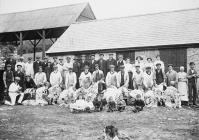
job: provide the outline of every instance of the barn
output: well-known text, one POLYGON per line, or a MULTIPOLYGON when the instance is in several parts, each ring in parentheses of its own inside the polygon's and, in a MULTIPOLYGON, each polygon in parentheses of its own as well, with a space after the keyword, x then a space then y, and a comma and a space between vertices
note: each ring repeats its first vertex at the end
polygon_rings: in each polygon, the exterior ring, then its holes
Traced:
MULTIPOLYGON (((115 58, 119 54, 124 54, 124 57, 130 57, 133 63, 135 60, 136 56, 141 56, 145 59, 148 57, 152 57, 154 61, 156 55, 159 54, 162 60, 167 64, 173 64, 176 70, 179 71, 179 67, 182 65, 186 67, 190 61, 194 61, 198 66, 199 64, 199 9, 190 9, 186 10, 183 10, 143 15, 134 16, 110 19, 79 22, 72 24, 47 52, 47 55, 52 56, 57 56, 78 55, 85 54, 88 56, 92 53, 96 54, 96 60, 99 52, 105 54, 105 57, 110 52, 115 54, 115 58)), ((197 69, 199 73, 199 65, 197 69)))

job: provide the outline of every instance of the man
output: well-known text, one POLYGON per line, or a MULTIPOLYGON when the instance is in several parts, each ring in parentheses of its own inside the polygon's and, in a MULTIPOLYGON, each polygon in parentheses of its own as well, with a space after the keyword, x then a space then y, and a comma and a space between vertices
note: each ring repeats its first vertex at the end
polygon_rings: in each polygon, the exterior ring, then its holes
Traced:
POLYGON ((52 71, 51 62, 46 63, 49 65, 45 68, 45 70, 44 71, 46 75, 47 81, 50 82, 50 75, 52 71))
POLYGON ((156 66, 157 69, 155 69, 155 75, 156 79, 154 80, 156 80, 156 84, 158 88, 160 88, 163 92, 163 87, 165 83, 166 77, 166 76, 161 67, 161 63, 157 63, 156 66))
POLYGON ((39 67, 42 66, 42 62, 40 61, 40 57, 36 57, 36 60, 33 64, 34 74, 38 73, 39 71, 39 67))
POLYGON ((127 95, 129 83, 129 76, 127 71, 125 71, 125 66, 124 65, 120 65, 120 71, 118 72, 117 79, 117 86, 119 89, 120 91, 121 89, 122 94, 126 96, 126 97, 129 95, 127 95))
POLYGON ((0 65, 0 104, 1 104, 5 96, 4 94, 5 86, 4 85, 3 74, 5 71, 5 66, 2 61, 3 61, 3 57, 2 59, 1 57, 0 62, 1 60, 0 65))
POLYGON ((17 71, 14 72, 14 77, 19 77, 20 79, 20 81, 18 83, 21 88, 21 91, 24 91, 23 87, 24 83, 24 81, 25 77, 23 72, 22 71, 22 65, 18 64, 17 67, 17 71))
POLYGON ((34 77, 34 71, 33 67, 32 58, 30 57, 29 56, 28 61, 25 65, 25 74, 28 75, 30 75, 33 79, 34 77))
POLYGON ((36 85, 37 85, 38 88, 43 86, 46 81, 47 81, 46 78, 46 74, 43 72, 42 67, 43 66, 39 66, 39 70, 35 75, 35 80, 34 80, 36 85))
POLYGON ((71 57, 67 56, 66 58, 66 62, 64 64, 64 68, 66 71, 67 73, 69 71, 68 68, 71 67, 73 68, 73 64, 71 60, 71 57))
POLYGON ((48 58, 46 57, 44 57, 44 62, 42 64, 42 69, 45 70, 45 69, 48 65, 48 58))
POLYGON ((53 66, 58 64, 56 55, 54 58, 53 56, 53 62, 51 64, 51 68, 53 71, 53 66))
POLYGON ((155 81, 155 77, 154 73, 153 73, 150 65, 148 66, 146 66, 146 70, 143 74, 143 83, 144 89, 145 91, 152 90, 153 86, 156 84, 155 81))
POLYGON ((190 68, 187 75, 188 80, 188 84, 189 96, 188 95, 189 99, 189 104, 190 106, 192 101, 193 103, 194 104, 192 105, 197 106, 197 103, 196 102, 198 97, 197 96, 197 78, 199 77, 196 70, 195 69, 195 64, 194 62, 190 62, 189 67, 190 65, 190 68))
POLYGON ((113 54, 111 52, 109 55, 109 59, 107 60, 107 64, 106 69, 107 67, 107 72, 110 71, 110 65, 118 66, 117 65, 117 61, 113 58, 113 54))
POLYGON ((165 67, 164 62, 160 59, 160 55, 157 55, 156 57, 156 61, 154 63, 155 69, 157 69, 156 64, 159 63, 161 64, 161 68, 164 73, 165 71, 165 67))
POLYGON ((125 61, 123 59, 123 55, 121 54, 118 55, 117 67, 117 71, 121 70, 120 69, 120 66, 123 65, 125 65, 125 61))
POLYGON ((135 64, 135 68, 136 70, 133 74, 133 79, 134 89, 142 89, 143 81, 143 74, 141 70, 140 69, 140 65, 139 64, 135 64))
POLYGON ((8 63, 10 66, 11 64, 11 70, 14 71, 15 71, 16 60, 14 60, 13 54, 10 54, 8 59, 6 60, 5 67, 7 68, 8 63))
POLYGON ((168 87, 169 86, 177 87, 177 73, 174 69, 173 71, 173 65, 172 64, 168 64, 168 68, 169 70, 166 74, 166 79, 167 77, 166 81, 168 87))
POLYGON ((152 62, 152 58, 148 57, 150 58, 147 58, 147 62, 145 63, 145 67, 148 66, 150 66, 151 67, 151 71, 154 72, 154 63, 152 62))
POLYGON ((61 86, 62 84, 62 78, 61 74, 58 70, 58 66, 56 65, 54 65, 54 70, 55 71, 51 72, 50 77, 50 83, 52 87, 55 86, 61 86))
POLYGON ((92 54, 91 56, 91 60, 89 61, 90 71, 92 74, 95 70, 95 65, 97 62, 95 59, 95 54, 92 54))
POLYGON ((15 71, 17 71, 17 65, 21 65, 21 70, 24 74, 25 70, 25 64, 23 56, 22 58, 21 56, 18 60, 18 61, 15 66, 15 71))
POLYGON ((74 57, 73 61, 74 59, 73 67, 73 72, 77 73, 76 74, 77 80, 76 89, 80 88, 79 87, 79 80, 78 79, 80 75, 80 62, 79 64, 77 56, 74 56, 74 57))
POLYGON ((15 105, 15 104, 17 97, 17 96, 21 96, 20 97, 17 102, 19 106, 20 104, 21 106, 22 101, 24 97, 24 93, 21 91, 21 87, 19 85, 20 77, 15 77, 15 82, 12 83, 9 88, 9 96, 11 100, 11 102, 7 101, 5 101, 5 104, 10 105, 15 105))
POLYGON ((84 55, 81 56, 80 67, 80 72, 83 72, 86 65, 89 66, 89 64, 86 60, 86 56, 84 55))
POLYGON ((95 64, 95 71, 93 72, 92 79, 93 83, 98 83, 96 82, 103 81, 104 80, 104 76, 103 71, 99 69, 99 65, 97 64, 95 64))
POLYGON ((107 88, 111 87, 109 88, 113 87, 117 87, 118 84, 117 83, 118 79, 117 81, 117 72, 115 70, 115 66, 114 65, 110 65, 110 72, 107 73, 106 80, 106 84, 107 88))
POLYGON ((64 74, 64 67, 63 58, 59 58, 59 63, 57 64, 58 70, 61 74, 63 78, 64 74))
POLYGON ((73 72, 73 68, 71 67, 69 67, 69 73, 66 73, 65 80, 65 86, 67 90, 71 88, 74 90, 76 88, 77 78, 76 74, 77 73, 73 72))
POLYGON ((97 63, 98 63, 99 67, 99 69, 103 71, 103 72, 106 77, 107 72, 106 69, 107 71, 106 65, 107 67, 106 60, 104 60, 104 54, 101 53, 100 56, 100 58, 97 63))
POLYGON ((7 89, 8 91, 9 87, 14 80, 14 75, 12 70, 11 69, 11 65, 9 64, 7 64, 7 69, 3 74, 3 79, 5 87, 5 89, 7 89))
POLYGON ((89 71, 89 67, 87 64, 84 69, 85 69, 81 74, 79 78, 80 87, 85 88, 83 89, 88 89, 90 86, 92 81, 92 77, 90 72, 89 71))

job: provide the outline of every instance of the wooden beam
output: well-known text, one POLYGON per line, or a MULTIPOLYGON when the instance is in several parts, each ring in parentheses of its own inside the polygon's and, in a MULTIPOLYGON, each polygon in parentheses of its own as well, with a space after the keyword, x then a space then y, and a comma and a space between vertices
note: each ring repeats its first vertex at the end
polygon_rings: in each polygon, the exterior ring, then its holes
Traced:
POLYGON ((15 35, 16 36, 19 41, 20 39, 20 34, 19 36, 16 32, 15 35))
POLYGON ((55 42, 51 37, 50 39, 53 44, 55 42))
POLYGON ((44 59, 45 55, 46 44, 45 43, 45 36, 46 38, 45 30, 42 30, 42 49, 43 47, 42 55, 42 59, 44 59))
POLYGON ((36 45, 37 43, 35 39, 34 41, 33 45, 34 43, 33 48, 34 46, 33 51, 33 58, 35 62, 36 52, 36 45))
POLYGON ((29 40, 32 45, 34 46, 34 42, 31 40, 29 40))
POLYGON ((22 47, 23 49, 23 35, 21 31, 19 35, 20 46, 21 52, 20 51, 20 56, 24 55, 23 54, 22 47))

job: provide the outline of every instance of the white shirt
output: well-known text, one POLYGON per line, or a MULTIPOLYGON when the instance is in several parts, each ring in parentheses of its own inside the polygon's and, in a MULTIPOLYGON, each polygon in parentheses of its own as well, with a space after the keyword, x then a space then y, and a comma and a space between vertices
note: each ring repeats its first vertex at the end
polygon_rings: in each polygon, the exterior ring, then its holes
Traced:
POLYGON ((79 78, 80 86, 86 88, 86 89, 90 86, 92 78, 91 74, 89 71, 86 75, 85 72, 82 72, 79 78))
POLYGON ((64 65, 63 65, 59 63, 58 65, 57 63, 58 70, 61 74, 63 71, 64 65))
POLYGON ((25 63, 23 62, 17 62, 15 66, 15 70, 17 71, 17 65, 21 65, 22 67, 22 71, 26 70, 25 69, 25 63))
POLYGON ((10 85, 9 90, 9 92, 16 93, 20 88, 19 84, 18 84, 14 82, 10 85))
POLYGON ((133 74, 133 78, 136 84, 143 84, 141 83, 143 78, 143 72, 141 70, 140 73, 139 73, 135 71, 133 74))
POLYGON ((45 84, 43 83, 47 81, 46 78, 46 74, 43 72, 40 73, 39 71, 37 74, 36 72, 35 79, 35 83, 36 85, 43 84, 45 84))
POLYGON ((25 65, 25 74, 27 75, 31 75, 32 79, 34 75, 33 63, 31 62, 32 63, 27 62, 25 65))
POLYGON ((62 82, 62 78, 61 73, 57 70, 58 71, 53 71, 50 75, 50 82, 51 86, 60 85, 62 82))
POLYGON ((73 64, 72 61, 68 63, 69 62, 66 62, 64 63, 64 67, 67 71, 68 69, 69 68, 73 68, 73 64))
POLYGON ((132 64, 128 63, 124 64, 125 67, 125 71, 130 72, 134 72, 135 70, 135 69, 132 64))
POLYGON ((153 83, 154 77, 154 73, 152 72, 149 74, 148 75, 145 71, 143 74, 143 83, 145 86, 145 87, 149 88, 153 86, 154 82, 153 83))
POLYGON ((118 82, 117 78, 118 74, 117 76, 117 72, 108 72, 107 76, 106 77, 106 84, 109 88, 109 86, 113 86, 117 87, 117 80, 118 82))
POLYGON ((65 79, 65 83, 66 89, 69 89, 69 87, 75 87, 77 82, 77 80, 76 73, 74 72, 70 73, 66 73, 65 79))
POLYGON ((164 73, 165 69, 164 62, 160 60, 156 60, 154 63, 155 70, 156 68, 157 70, 156 64, 159 63, 161 64, 161 68, 163 71, 164 73))

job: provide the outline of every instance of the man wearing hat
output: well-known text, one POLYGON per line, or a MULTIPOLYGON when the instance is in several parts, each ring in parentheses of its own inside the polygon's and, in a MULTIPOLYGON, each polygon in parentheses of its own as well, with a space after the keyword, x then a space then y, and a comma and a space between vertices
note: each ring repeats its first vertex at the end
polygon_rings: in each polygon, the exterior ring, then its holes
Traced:
POLYGON ((120 71, 118 72, 117 79, 117 86, 121 91, 124 95, 129 96, 127 95, 126 94, 128 90, 129 82, 129 75, 127 71, 125 70, 125 66, 124 65, 120 65, 120 71))
POLYGON ((83 72, 85 67, 85 65, 89 66, 89 62, 86 61, 86 56, 84 55, 81 56, 80 67, 80 72, 83 72))
POLYGON ((151 67, 151 71, 154 72, 154 63, 152 62, 152 58, 148 57, 147 59, 147 63, 146 61, 145 66, 150 66, 151 67))
POLYGON ((157 55, 156 57, 156 61, 154 63, 155 69, 157 69, 156 64, 159 63, 161 64, 161 68, 164 73, 165 71, 165 67, 164 62, 160 59, 160 55, 157 55))
POLYGON ((33 79, 34 77, 34 72, 32 59, 33 58, 29 57, 27 63, 25 65, 25 74, 28 75, 30 75, 33 79))
POLYGON ((54 71, 52 73, 51 71, 50 78, 50 82, 51 86, 61 86, 62 84, 62 76, 60 72, 58 70, 58 66, 56 65, 54 65, 53 69, 54 67, 54 71))
POLYGON ((24 93, 21 91, 22 87, 21 88, 19 84, 20 78, 21 77, 15 77, 15 81, 10 85, 9 90, 9 96, 11 100, 11 102, 7 101, 5 101, 5 104, 10 105, 15 105, 15 104, 17 97, 17 96, 21 96, 20 97, 17 102, 17 104, 21 105, 22 101, 24 97, 24 93))
POLYGON ((157 69, 155 69, 155 73, 156 81, 157 86, 162 90, 163 90, 163 85, 165 84, 166 76, 164 72, 161 67, 161 63, 157 63, 156 66, 157 69))
POLYGON ((76 74, 77 80, 76 89, 80 88, 79 87, 79 80, 78 79, 80 75, 80 63, 78 61, 78 57, 76 56, 75 55, 73 61, 74 59, 73 65, 73 72, 77 73, 76 74))
POLYGON ((140 70, 143 71, 145 70, 145 67, 143 62, 143 58, 141 56, 137 56, 136 59, 135 65, 136 64, 138 64, 140 66, 140 70))
POLYGON ((140 65, 138 63, 136 64, 135 65, 135 69, 136 69, 134 73, 133 74, 133 81, 134 89, 142 89, 143 83, 143 73, 140 69, 140 65))
POLYGON ((109 55, 109 59, 107 60, 107 64, 106 69, 107 67, 107 72, 111 71, 110 70, 110 65, 112 65, 116 66, 117 65, 117 61, 113 58, 113 53, 110 53, 109 55))
POLYGON ((8 59, 6 61, 5 66, 7 69, 7 65, 10 64, 11 66, 11 70, 14 71, 15 69, 16 61, 13 56, 13 54, 10 54, 8 59))
POLYGON ((17 69, 14 73, 14 77, 19 77, 20 78, 19 85, 22 89, 22 91, 24 91, 23 86, 25 77, 23 72, 22 71, 22 65, 18 64, 17 67, 17 69))
POLYGON ((35 74, 39 71, 39 67, 42 66, 42 62, 40 61, 40 57, 36 57, 36 60, 33 64, 34 74, 35 74))
POLYGON ((3 79, 5 88, 8 90, 10 85, 14 80, 14 75, 12 70, 11 72, 11 65, 9 64, 7 64, 7 68, 5 69, 7 69, 3 74, 3 79))
POLYGON ((106 77, 107 71, 107 67, 106 69, 107 63, 106 65, 106 60, 104 60, 104 55, 102 52, 100 55, 100 58, 97 63, 98 63, 99 67, 99 69, 103 71, 103 72, 106 77))
POLYGON ((173 71, 173 65, 172 64, 168 64, 168 72, 166 74, 166 80, 167 86, 170 86, 177 87, 177 73, 174 69, 173 71))
POLYGON ((143 83, 144 89, 145 91, 150 90, 152 90, 153 86, 155 86, 156 82, 155 81, 155 77, 154 73, 153 73, 150 65, 148 65, 147 67, 146 65, 146 70, 143 74, 143 83))
POLYGON ((40 87, 44 85, 44 83, 48 80, 46 78, 46 74, 43 72, 42 67, 43 66, 39 66, 39 70, 35 75, 35 80, 34 80, 36 85, 38 86, 36 87, 40 87))
POLYGON ((95 71, 93 72, 92 79, 93 83, 98 83, 96 82, 103 81, 104 80, 104 76, 103 71, 99 69, 99 66, 96 62, 95 67, 95 71))
POLYGON ((107 74, 106 79, 106 84, 107 88, 116 87, 117 87, 118 84, 117 83, 118 79, 117 81, 117 72, 115 70, 115 66, 114 65, 110 65, 110 70, 107 74))
POLYGON ((69 67, 69 71, 70 72, 66 73, 65 80, 65 89, 68 90, 69 90, 69 89, 73 91, 74 90, 76 89, 77 79, 76 73, 74 71, 73 73, 73 68, 71 67, 69 67))
POLYGON ((95 70, 95 65, 97 62, 95 59, 95 54, 92 54, 90 58, 89 64, 90 68, 90 72, 93 73, 95 70))
POLYGON ((48 65, 48 58, 46 57, 44 57, 44 62, 43 60, 42 67, 44 71, 45 69, 48 65))
POLYGON ((82 72, 79 78, 80 87, 85 88, 83 89, 88 89, 90 86, 92 81, 92 77, 90 72, 89 71, 89 66, 87 65, 86 64, 83 72, 82 72))
POLYGON ((190 106, 193 102, 193 105, 197 106, 197 97, 198 99, 197 90, 197 78, 199 77, 196 70, 195 69, 195 64, 194 62, 190 62, 189 67, 190 65, 190 70, 189 68, 187 76, 188 80, 188 84, 189 96, 188 95, 189 100, 189 104, 190 106))
POLYGON ((71 57, 67 56, 66 59, 66 63, 65 61, 63 68, 64 66, 64 68, 68 73, 68 68, 71 67, 73 68, 73 62, 71 61, 71 57))
POLYGON ((20 65, 21 65, 21 71, 24 72, 25 72, 25 66, 24 57, 20 56, 22 57, 19 57, 18 61, 15 66, 15 71, 17 71, 17 66, 20 65))
POLYGON ((118 56, 117 66, 117 70, 115 71, 119 71, 120 70, 120 66, 123 65, 125 65, 125 61, 123 60, 123 56, 124 55, 120 54, 118 56))
POLYGON ((5 68, 3 61, 2 63, 3 59, 4 58, 1 58, 0 62, 1 60, 0 65, 0 105, 4 98, 4 90, 5 90, 3 78, 3 74, 5 70, 3 69, 5 69, 4 66, 5 68))

